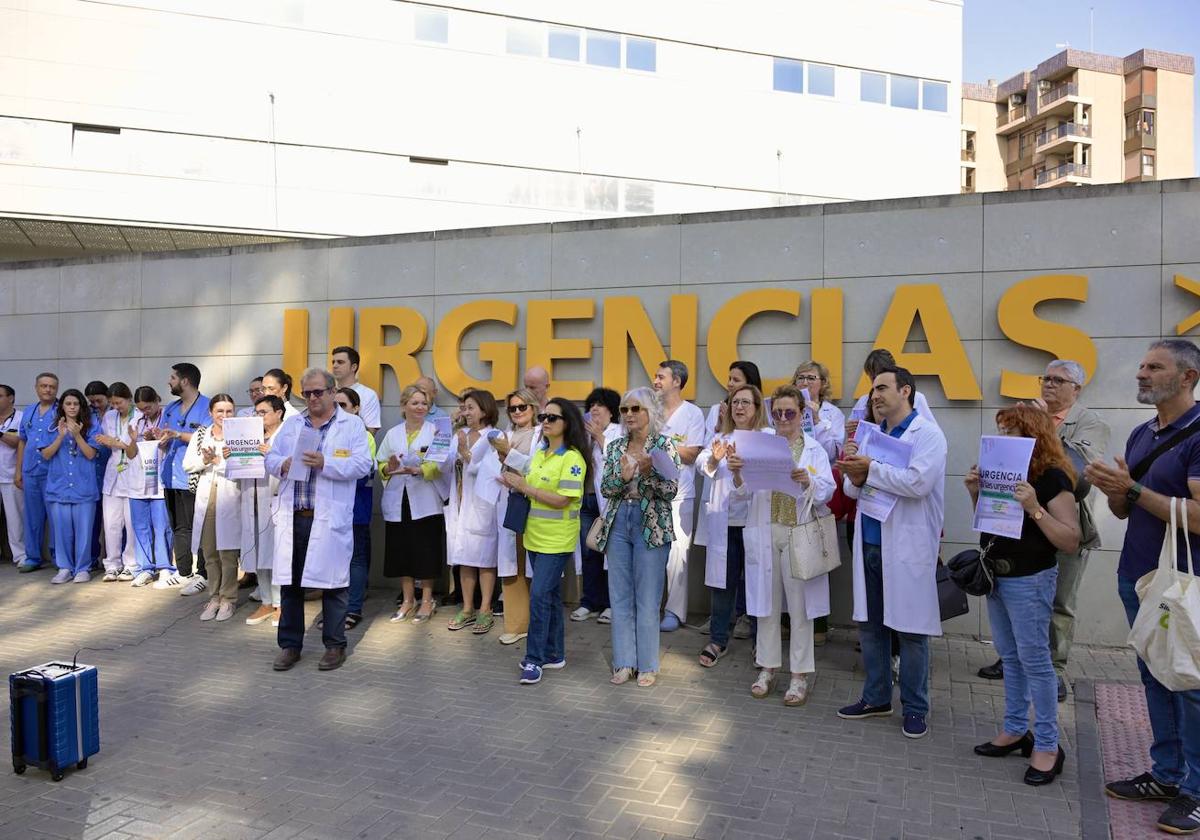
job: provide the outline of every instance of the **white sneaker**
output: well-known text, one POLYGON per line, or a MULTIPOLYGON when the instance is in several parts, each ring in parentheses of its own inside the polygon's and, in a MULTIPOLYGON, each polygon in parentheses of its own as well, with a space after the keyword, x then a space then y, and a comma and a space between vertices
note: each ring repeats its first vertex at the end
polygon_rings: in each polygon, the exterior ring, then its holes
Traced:
POLYGON ((186 582, 178 573, 165 570, 158 571, 158 577, 152 588, 159 589, 178 588, 186 582))
POLYGON ((199 617, 201 621, 212 621, 217 615, 221 605, 216 599, 211 599, 206 605, 199 617))
POLYGON ((91 580, 91 576, 89 572, 85 570, 75 574, 72 583, 86 583, 91 580))
POLYGON ((121 582, 128 582, 134 580, 135 574, 132 570, 126 569, 122 569, 117 575, 117 580, 121 582))
POLYGON ((581 622, 587 620, 598 614, 581 605, 569 615, 572 621, 581 622))
POLYGON ((233 616, 235 608, 234 604, 227 602, 222 602, 219 607, 216 613, 215 620, 219 622, 225 621, 229 619, 233 616))
POLYGON ((118 572, 115 570, 106 570, 102 578, 102 582, 116 582, 118 579, 118 572))
POLYGON ((188 596, 200 593, 207 589, 207 584, 206 579, 195 573, 182 588, 180 591, 180 596, 188 596))
POLYGON ((611 608, 605 608, 600 614, 597 620, 597 624, 612 624, 612 613, 611 608))
POLYGON ((134 587, 143 587, 151 583, 155 579, 152 573, 148 571, 139 572, 133 579, 131 586, 134 587))
POLYGON ((72 582, 74 575, 69 569, 62 569, 57 572, 50 582, 53 584, 62 584, 72 582))

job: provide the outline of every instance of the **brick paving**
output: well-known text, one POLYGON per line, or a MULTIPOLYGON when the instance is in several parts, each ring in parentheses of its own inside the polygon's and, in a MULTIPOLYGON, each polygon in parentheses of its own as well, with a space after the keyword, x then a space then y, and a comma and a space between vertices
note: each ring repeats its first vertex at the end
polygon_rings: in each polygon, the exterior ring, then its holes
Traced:
MULTIPOLYGON (((1063 840, 1080 837, 1079 789, 1074 763, 1054 785, 1036 789, 1021 784, 1021 759, 983 760, 970 747, 994 734, 1002 712, 1002 685, 977 679, 974 670, 992 659, 991 647, 959 636, 934 642, 931 735, 918 742, 901 737, 899 716, 856 724, 836 718, 835 708, 856 698, 861 683, 852 630, 835 630, 818 655, 818 681, 806 708, 785 709, 781 692, 766 702, 748 695, 754 672, 748 641, 739 641, 714 670, 703 670, 694 660, 705 638, 690 629, 664 636, 663 674, 653 689, 608 685, 608 627, 567 622, 568 667, 527 688, 516 683, 521 646, 501 647, 494 631, 483 638, 446 631, 447 609, 424 628, 388 623, 393 593, 373 589, 363 624, 351 634, 351 656, 340 672, 318 673, 319 635, 311 630, 304 658, 294 671, 277 675, 269 667, 277 647, 270 625, 245 626, 245 604, 228 624, 198 622, 203 599, 122 584, 48 585, 49 573, 22 575, 0 567, 0 668, 5 673, 74 654, 80 645, 118 649, 81 653, 79 659, 101 669, 101 751, 84 771, 72 771, 57 785, 41 772, 0 773, 0 838, 287 840, 414 838, 437 840, 516 840, 520 838, 658 840, 861 838, 865 840, 1063 840)), ((1075 676, 1110 682, 1136 679, 1132 656, 1121 650, 1079 648, 1072 666, 1075 676)), ((1075 741, 1073 703, 1061 706, 1066 749, 1075 741)))

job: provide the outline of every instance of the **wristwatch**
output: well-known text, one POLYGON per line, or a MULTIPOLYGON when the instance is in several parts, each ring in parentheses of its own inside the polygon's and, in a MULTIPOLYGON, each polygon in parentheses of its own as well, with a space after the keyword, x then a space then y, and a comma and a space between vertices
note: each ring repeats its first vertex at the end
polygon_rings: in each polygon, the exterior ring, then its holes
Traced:
POLYGON ((1036 521, 1040 521, 1044 517, 1045 513, 1044 508, 1040 507, 1032 514, 1032 518, 1036 521))
POLYGON ((1131 505, 1136 504, 1142 492, 1143 486, 1135 481, 1125 495, 1126 499, 1131 505))

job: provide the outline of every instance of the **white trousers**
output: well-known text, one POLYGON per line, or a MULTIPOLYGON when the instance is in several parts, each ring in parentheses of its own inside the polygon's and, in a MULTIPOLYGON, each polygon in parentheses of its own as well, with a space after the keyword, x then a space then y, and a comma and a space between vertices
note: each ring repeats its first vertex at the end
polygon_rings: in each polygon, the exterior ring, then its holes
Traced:
POLYGON ((771 524, 773 561, 770 615, 758 618, 756 663, 761 668, 780 668, 782 664, 781 617, 785 595, 790 619, 790 672, 798 674, 807 674, 815 672, 815 656, 813 622, 806 617, 805 582, 792 576, 790 560, 790 526, 771 524))
POLYGON ((12 483, 2 483, 0 487, 0 503, 3 507, 7 528, 7 537, 14 563, 19 563, 26 558, 23 535, 24 505, 23 492, 12 483))
POLYGON ((135 572, 139 569, 135 556, 136 537, 134 533, 128 498, 106 495, 102 496, 105 544, 104 566, 106 571, 120 571, 124 568, 135 572))
POLYGON ((671 545, 666 568, 666 587, 667 591, 666 610, 672 613, 684 623, 687 618, 688 592, 688 557, 692 543, 695 499, 677 499, 672 502, 672 513, 674 532, 674 539, 671 545))

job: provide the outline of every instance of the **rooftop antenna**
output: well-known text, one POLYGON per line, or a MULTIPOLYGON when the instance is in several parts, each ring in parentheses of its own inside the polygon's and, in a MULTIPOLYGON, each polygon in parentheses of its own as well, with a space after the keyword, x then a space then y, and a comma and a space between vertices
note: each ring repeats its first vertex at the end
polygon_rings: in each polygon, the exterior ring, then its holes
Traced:
POLYGON ((1089 51, 1094 52, 1094 7, 1089 7, 1089 14, 1090 22, 1089 27, 1089 51))

